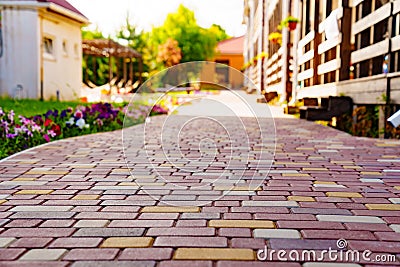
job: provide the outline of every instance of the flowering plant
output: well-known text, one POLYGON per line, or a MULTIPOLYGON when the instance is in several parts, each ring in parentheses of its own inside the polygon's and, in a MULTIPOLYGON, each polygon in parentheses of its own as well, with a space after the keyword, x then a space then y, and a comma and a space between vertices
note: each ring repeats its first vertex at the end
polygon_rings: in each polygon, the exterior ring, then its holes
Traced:
POLYGON ((249 61, 244 64, 241 69, 243 71, 251 66, 256 64, 259 60, 264 60, 262 59, 268 58, 268 53, 264 51, 260 53, 254 57, 249 61))
POLYGON ((273 42, 274 43, 276 43, 281 44, 282 40, 282 34, 278 32, 273 32, 269 34, 268 39, 269 40, 273 42))
MULTIPOLYGON (((55 110, 48 110, 45 114, 33 116, 30 119, 20 115, 16 118, 14 111, 5 112, 0 106, 0 158, 6 157, 12 154, 43 143, 64 138, 86 134, 121 129, 123 126, 125 108, 116 108, 108 103, 97 103, 86 106, 79 106, 74 109, 70 108, 61 111, 55 110)), ((134 109, 135 116, 132 125, 140 123, 144 121, 145 117, 149 114, 148 107, 141 105, 134 109)), ((168 110, 159 106, 154 106, 149 115, 166 114, 168 110)))
POLYGON ((285 27, 289 28, 289 30, 294 30, 296 28, 297 24, 300 20, 299 19, 294 17, 290 15, 283 20, 282 20, 278 26, 278 30, 282 30, 285 27))

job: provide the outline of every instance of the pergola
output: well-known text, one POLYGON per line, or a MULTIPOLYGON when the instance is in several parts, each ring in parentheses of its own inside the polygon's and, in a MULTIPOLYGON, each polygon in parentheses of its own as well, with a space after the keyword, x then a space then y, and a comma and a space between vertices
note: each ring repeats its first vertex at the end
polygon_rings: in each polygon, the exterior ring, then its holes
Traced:
MULTIPOLYGON (((122 59, 123 76, 123 80, 126 82, 128 79, 128 67, 126 63, 129 63, 129 80, 133 82, 134 76, 133 63, 133 59, 137 59, 139 63, 139 84, 143 83, 142 82, 142 72, 143 68, 142 55, 133 49, 122 45, 110 39, 96 39, 92 40, 83 40, 82 43, 83 53, 87 60, 89 56, 93 56, 93 64, 94 72, 96 72, 96 62, 95 57, 105 57, 109 58, 109 78, 110 88, 112 81, 113 77, 112 64, 112 59, 117 58, 122 59)), ((116 62, 117 70, 119 65, 117 60, 116 62)), ((86 81, 88 76, 86 71, 86 81)))

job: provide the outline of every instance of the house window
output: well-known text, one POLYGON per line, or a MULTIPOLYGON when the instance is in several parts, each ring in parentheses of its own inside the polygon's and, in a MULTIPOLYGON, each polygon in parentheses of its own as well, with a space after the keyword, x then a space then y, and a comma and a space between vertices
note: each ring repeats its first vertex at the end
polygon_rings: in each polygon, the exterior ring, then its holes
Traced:
POLYGON ((68 56, 68 45, 66 40, 63 40, 62 44, 62 48, 63 54, 64 56, 68 56))
POLYGON ((54 41, 53 39, 48 37, 44 37, 43 39, 44 53, 50 55, 54 56, 54 41))

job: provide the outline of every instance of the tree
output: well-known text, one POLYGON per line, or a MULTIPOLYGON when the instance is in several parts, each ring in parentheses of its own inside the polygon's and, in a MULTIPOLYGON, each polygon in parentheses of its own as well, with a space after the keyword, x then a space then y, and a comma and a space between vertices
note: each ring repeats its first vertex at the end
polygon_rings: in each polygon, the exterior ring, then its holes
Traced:
MULTIPOLYGON (((143 65, 143 71, 147 72, 157 67, 156 66, 155 59, 153 55, 153 50, 151 46, 149 46, 150 40, 150 33, 139 30, 137 26, 131 22, 130 16, 128 12, 125 20, 125 24, 121 25, 120 29, 116 32, 116 38, 120 41, 124 42, 126 45, 140 53, 142 55, 143 65)), ((138 67, 136 63, 136 69, 138 67)))
POLYGON ((177 41, 182 53, 182 62, 207 60, 212 58, 215 52, 216 45, 219 40, 227 37, 225 32, 219 25, 214 25, 209 29, 202 28, 198 25, 194 15, 194 12, 182 5, 180 5, 175 13, 169 13, 163 25, 152 30, 151 37, 153 46, 155 47, 166 42, 169 37, 177 41))
POLYGON ((216 38, 217 42, 219 42, 227 39, 231 37, 226 33, 226 32, 220 25, 216 24, 212 24, 212 25, 209 29, 210 32, 213 33, 216 38))
POLYGON ((158 49, 157 62, 161 62, 166 67, 170 67, 175 65, 179 63, 182 57, 181 54, 181 50, 178 45, 177 41, 169 37, 165 43, 158 46, 158 49))

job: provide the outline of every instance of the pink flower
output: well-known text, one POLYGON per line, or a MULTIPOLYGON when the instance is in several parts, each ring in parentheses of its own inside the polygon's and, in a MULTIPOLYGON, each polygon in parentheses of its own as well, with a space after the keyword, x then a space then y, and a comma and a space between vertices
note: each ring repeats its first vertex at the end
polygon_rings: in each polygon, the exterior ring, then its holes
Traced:
POLYGON ((83 114, 81 110, 77 110, 74 115, 75 118, 78 119, 82 118, 83 116, 83 114))
POLYGON ((52 130, 48 130, 47 133, 47 135, 51 137, 55 137, 57 134, 52 130))
POLYGON ((96 123, 97 121, 98 126, 102 127, 103 125, 103 121, 100 119, 98 119, 94 122, 96 123))
POLYGON ((43 138, 47 141, 45 142, 50 142, 50 138, 49 135, 45 134, 44 133, 43 138))

